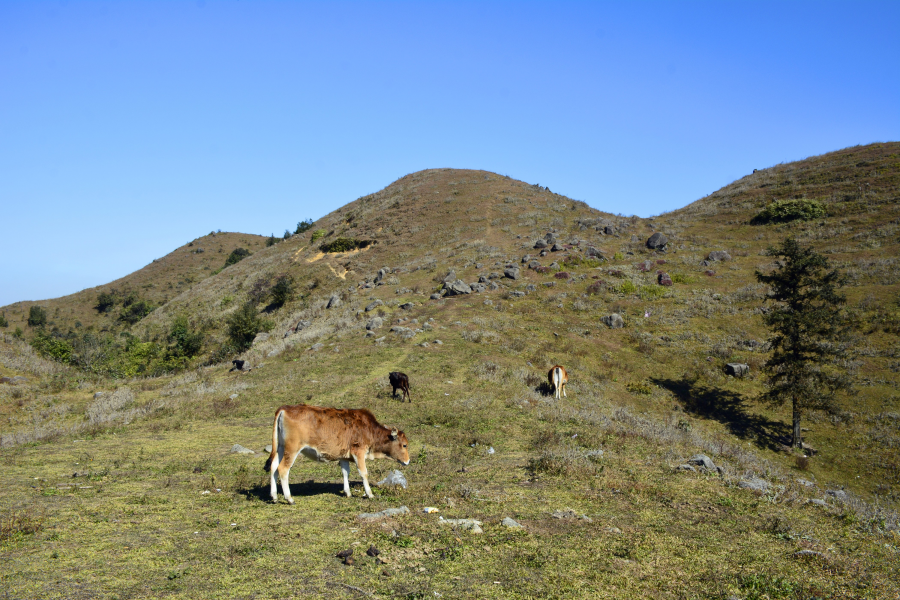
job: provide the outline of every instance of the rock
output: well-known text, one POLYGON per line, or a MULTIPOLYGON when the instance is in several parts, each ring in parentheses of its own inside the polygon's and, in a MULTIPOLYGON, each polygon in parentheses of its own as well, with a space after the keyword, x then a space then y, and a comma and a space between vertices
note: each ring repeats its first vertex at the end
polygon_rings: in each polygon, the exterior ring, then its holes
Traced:
POLYGON ((378 307, 383 305, 383 304, 382 300, 378 299, 376 299, 365 307, 365 312, 368 312, 378 307))
POLYGON ((437 345, 441 345, 444 343, 440 340, 434 340, 434 344, 437 345))
POLYGON ((613 314, 601 317, 601 321, 610 328, 624 328, 624 320, 618 313, 613 313, 613 314))
POLYGON ((504 269, 504 276, 511 279, 515 280, 519 279, 520 275, 520 269, 517 267, 512 267, 504 269))
POLYGON ((608 225, 603 228, 603 233, 606 235, 613 235, 617 232, 616 231, 615 227, 608 225))
POLYGON ((730 255, 727 251, 713 251, 708 254, 707 260, 714 261, 726 261, 731 260, 732 257, 730 255))
POLYGON ((696 468, 694 466, 687 464, 683 464, 678 466, 674 469, 677 471, 687 471, 696 472, 696 468))
POLYGON ((266 453, 271 453, 272 449, 272 445, 266 445, 263 451, 266 453))
POLYGON ((528 268, 533 270, 536 269, 541 266, 539 262, 537 260, 533 260, 529 262, 528 267, 528 268))
POLYGON ((269 337, 270 333, 261 332, 263 333, 258 333, 255 337, 252 343, 254 345, 261 342, 266 341, 269 337))
POLYGON ((339 295, 333 294, 330 298, 326 306, 326 309, 337 308, 343 305, 339 295))
POLYGON ((310 350, 315 351, 317 351, 324 347, 324 344, 322 343, 317 343, 310 347, 310 350))
POLYGON ((659 232, 655 232, 648 238, 646 242, 646 246, 651 249, 657 249, 664 248, 668 242, 668 241, 665 235, 659 232))
POLYGON ((826 490, 826 494, 831 497, 838 501, 845 502, 849 500, 847 493, 843 490, 826 490))
POLYGON ((442 298, 442 295, 439 293, 433 293, 435 294, 431 294, 430 299, 433 300, 437 300, 442 298))
POLYGON ((450 269, 446 275, 445 275, 441 281, 445 284, 451 283, 452 282, 457 279, 457 277, 455 271, 456 270, 450 269))
POLYGON ((748 489, 754 491, 764 492, 768 491, 769 487, 768 482, 760 478, 754 478, 756 477, 745 480, 741 480, 738 484, 738 486, 744 489, 748 489))
POLYGON ((373 330, 380 329, 383 325, 383 319, 380 317, 375 317, 366 323, 366 330, 373 330))
POLYGON ((473 283, 469 285, 474 294, 475 293, 479 293, 484 292, 487 290, 487 285, 484 283, 473 283))
POLYGON ((635 268, 642 272, 647 272, 651 270, 654 266, 654 262, 650 260, 647 260, 642 262, 635 265, 635 268))
POLYGON ((622 530, 616 527, 608 527, 603 530, 607 532, 607 533, 616 534, 621 534, 622 530))
POLYGON ((510 291, 510 296, 515 297, 522 297, 526 296, 526 293, 522 291, 512 291, 511 293, 510 291))
POLYGON ((537 287, 533 284, 528 284, 525 289, 526 289, 527 292, 532 292, 536 291, 537 287))
POLYGON ((822 499, 811 499, 810 502, 819 506, 826 507, 827 505, 826 501, 822 499))
POLYGON ((373 513, 363 513, 358 515, 357 519, 361 521, 373 521, 392 516, 409 513, 408 507, 404 505, 398 508, 389 508, 379 512, 373 513))
POLYGON ((690 458, 687 462, 689 465, 693 465, 701 468, 701 469, 714 471, 716 470, 716 466, 712 460, 707 456, 703 454, 696 454, 690 458))
POLYGON ((376 485, 380 487, 383 487, 391 485, 398 485, 405 489, 407 488, 407 481, 404 475, 400 471, 395 469, 388 474, 383 480, 379 481, 376 485))
POLYGON ((439 520, 439 523, 449 525, 454 528, 471 531, 474 534, 479 534, 483 533, 481 526, 483 522, 473 519, 444 519, 442 516, 439 520))
POLYGON ((448 296, 453 296, 467 294, 471 294, 472 292, 471 288, 460 279, 457 279, 451 283, 445 284, 448 296))
POLYGON ((605 260, 605 258, 600 250, 592 246, 588 246, 585 251, 585 256, 589 258, 594 258, 598 259, 605 260))
POLYGON ((494 291, 500 289, 500 285, 494 282, 491 282, 487 284, 487 289, 491 291, 494 291))
POLYGON ((551 252, 557 252, 561 251, 565 249, 564 247, 557 243, 554 243, 551 248, 551 252))
POLYGON ((487 283, 489 280, 489 278, 483 275, 482 274, 479 278, 478 283, 487 283))
MULTIPOLYGON (((101 398, 104 394, 104 392, 97 392, 93 395, 93 399, 96 399, 94 400, 101 398)), ((10 382, 9 378, 3 378, 5 379, 10 382)))
POLYGON ((738 377, 742 377, 749 374, 749 367, 747 364, 735 363, 727 363, 726 366, 726 374, 731 376, 738 377))
POLYGON ((573 519, 577 517, 577 515, 575 511, 571 509, 564 510, 558 510, 551 514, 552 517, 558 519, 573 519))
POLYGON ((371 557, 376 557, 381 553, 374 545, 370 545, 369 549, 366 552, 367 555, 371 557))
POLYGON ((13 384, 18 384, 22 383, 23 384, 28 382, 27 378, 23 376, 13 376, 11 380, 12 385, 13 384))
POLYGON ((386 337, 387 336, 381 336, 383 337, 376 338, 375 341, 377 343, 381 343, 385 341, 386 337))
POLYGON ((543 240, 537 240, 532 248, 537 249, 542 249, 547 248, 548 244, 543 240))
POLYGON ((399 305, 400 308, 404 310, 408 310, 412 309, 415 305, 415 304, 411 302, 407 302, 399 305))
POLYGON ((255 452, 249 449, 238 444, 234 444, 230 451, 231 453, 248 454, 255 454, 255 452))
POLYGON ((823 553, 811 550, 805 549, 794 553, 793 556, 800 558, 819 558, 823 559, 826 557, 823 553))
POLYGON ((547 267, 552 270, 555 269, 560 269, 560 267, 558 263, 554 261, 547 267))
POLYGON ((801 478, 799 478, 796 480, 799 485, 806 487, 815 487, 814 483, 808 480, 801 478))
POLYGON ((673 284, 672 280, 668 273, 663 272, 658 274, 657 280, 659 285, 664 286, 672 286, 673 284))
POLYGON ((522 257, 521 262, 523 264, 529 263, 530 262, 532 257, 531 256, 530 254, 527 254, 522 257))
POLYGON ((502 525, 510 529, 522 529, 525 527, 513 519, 509 517, 505 517, 501 522, 502 525))
POLYGON ((381 283, 385 276, 391 273, 393 271, 389 267, 385 267, 380 269, 375 277, 374 282, 377 284, 381 283))

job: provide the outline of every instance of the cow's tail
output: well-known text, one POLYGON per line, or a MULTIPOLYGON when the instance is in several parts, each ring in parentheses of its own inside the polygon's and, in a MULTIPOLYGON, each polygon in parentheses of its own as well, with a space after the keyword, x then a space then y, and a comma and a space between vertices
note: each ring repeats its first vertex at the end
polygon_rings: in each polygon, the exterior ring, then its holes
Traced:
POLYGON ((561 378, 562 380, 561 373, 559 367, 555 367, 553 370, 553 377, 552 377, 554 388, 558 389, 561 383, 561 378))
POLYGON ((272 449, 270 455, 265 464, 264 471, 269 472, 273 472, 281 462, 284 455, 284 445, 285 441, 283 417, 284 411, 280 410, 277 412, 273 426, 272 441, 272 449))

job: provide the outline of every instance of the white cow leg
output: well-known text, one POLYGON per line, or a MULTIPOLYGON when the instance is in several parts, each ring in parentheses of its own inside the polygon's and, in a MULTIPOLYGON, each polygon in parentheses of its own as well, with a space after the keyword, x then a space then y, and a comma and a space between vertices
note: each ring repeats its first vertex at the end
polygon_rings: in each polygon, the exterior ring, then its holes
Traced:
POLYGON ((340 460, 340 466, 342 471, 344 488, 344 492, 347 497, 351 497, 351 492, 350 488, 349 479, 350 466, 349 461, 345 460, 340 460))
POLYGON ((357 467, 362 479, 366 496, 370 499, 374 497, 369 484, 367 476, 367 469, 365 463, 365 458, 361 459, 356 460, 357 467))

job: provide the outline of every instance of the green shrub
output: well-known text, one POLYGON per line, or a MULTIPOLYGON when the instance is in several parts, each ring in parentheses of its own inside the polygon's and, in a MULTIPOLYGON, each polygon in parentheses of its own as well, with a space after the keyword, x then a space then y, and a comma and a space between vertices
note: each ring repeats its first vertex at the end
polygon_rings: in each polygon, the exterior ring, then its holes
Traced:
POLYGON ((14 337, 21 340, 24 336, 24 332, 23 331, 20 327, 16 327, 16 328, 13 334, 14 337))
POLYGON ((133 325, 152 312, 155 308, 151 303, 146 300, 133 297, 129 297, 126 301, 125 305, 120 313, 119 319, 129 325, 133 325))
POLYGON ((686 274, 678 272, 674 272, 669 275, 673 283, 683 284, 687 284, 692 283, 695 281, 693 277, 691 277, 686 274))
POLYGON ((279 240, 274 235, 274 233, 272 233, 266 242, 266 247, 270 247, 276 244, 279 240))
POLYGON ((569 268, 581 267, 594 268, 598 267, 602 264, 599 259, 591 258, 585 258, 577 255, 573 255, 568 257, 560 263, 562 267, 569 268))
POLYGON ((228 337, 233 345, 239 352, 248 349, 251 345, 256 334, 267 329, 271 329, 271 324, 261 318, 252 302, 247 302, 239 309, 230 315, 226 320, 228 337))
POLYGON ((310 239, 311 243, 313 243, 324 236, 325 236, 326 232, 323 228, 318 230, 314 231, 310 239))
POLYGON ((45 357, 64 363, 70 363, 72 356, 72 348, 65 340, 56 338, 49 334, 43 329, 39 329, 31 341, 31 345, 38 353, 45 357))
POLYGON ((757 215, 751 220, 751 224, 779 223, 795 220, 809 220, 824 217, 827 212, 825 205, 817 200, 807 199, 790 199, 786 200, 776 200, 769 204, 757 215))
POLYGON ((282 306, 292 298, 293 294, 293 278, 289 275, 283 274, 277 277, 276 282, 272 288, 270 294, 272 302, 275 306, 282 306))
POLYGON ((169 341, 173 346, 170 354, 181 357, 193 357, 200 353, 202 346, 203 334, 192 331, 190 327, 186 316, 182 315, 175 318, 168 337, 169 341))
POLYGON ((236 263, 242 260, 251 254, 249 251, 243 248, 237 248, 232 251, 226 260, 224 267, 227 267, 236 263))
POLYGON ((292 235, 290 231, 287 228, 282 236, 284 240, 285 240, 289 239, 292 235))
POLYGON ((294 235, 295 234, 300 234, 305 232, 312 228, 314 222, 310 219, 298 222, 294 235))
POLYGON ((100 313, 108 313, 114 307, 118 300, 115 293, 111 292, 103 292, 98 295, 97 304, 94 308, 100 313))
POLYGON ((638 288, 635 284, 627 280, 622 282, 616 289, 618 293, 627 295, 637 292, 638 288))
POLYGON ((666 287, 655 285, 650 286, 641 286, 638 292, 638 296, 643 300, 650 301, 662 298, 666 292, 666 287))
POLYGON ((613 260, 620 261, 624 259, 624 254, 621 252, 615 252, 613 256, 613 260))
POLYGON ((634 394, 639 395, 651 395, 653 391, 653 387, 649 383, 643 382, 628 382, 625 387, 628 391, 634 394))
POLYGON ((41 307, 36 305, 30 306, 29 316, 27 320, 27 324, 32 327, 39 327, 45 325, 47 322, 47 318, 46 311, 41 307))
POLYGON ((5 316, 5 312, 1 314, 0 315, 0 327, 7 328, 9 325, 8 321, 5 316))
POLYGON ((354 238, 349 238, 339 237, 331 242, 320 245, 320 250, 326 253, 345 252, 357 249, 358 248, 364 248, 370 245, 373 242, 369 240, 358 240, 354 238))

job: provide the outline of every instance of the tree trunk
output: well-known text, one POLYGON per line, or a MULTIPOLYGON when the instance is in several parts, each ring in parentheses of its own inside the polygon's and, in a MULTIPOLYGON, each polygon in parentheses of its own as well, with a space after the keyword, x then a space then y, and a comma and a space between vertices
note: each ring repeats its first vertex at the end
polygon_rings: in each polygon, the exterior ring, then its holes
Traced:
POLYGON ((793 405, 793 424, 792 447, 801 448, 802 444, 800 424, 801 418, 801 413, 797 406, 795 401, 793 405))

